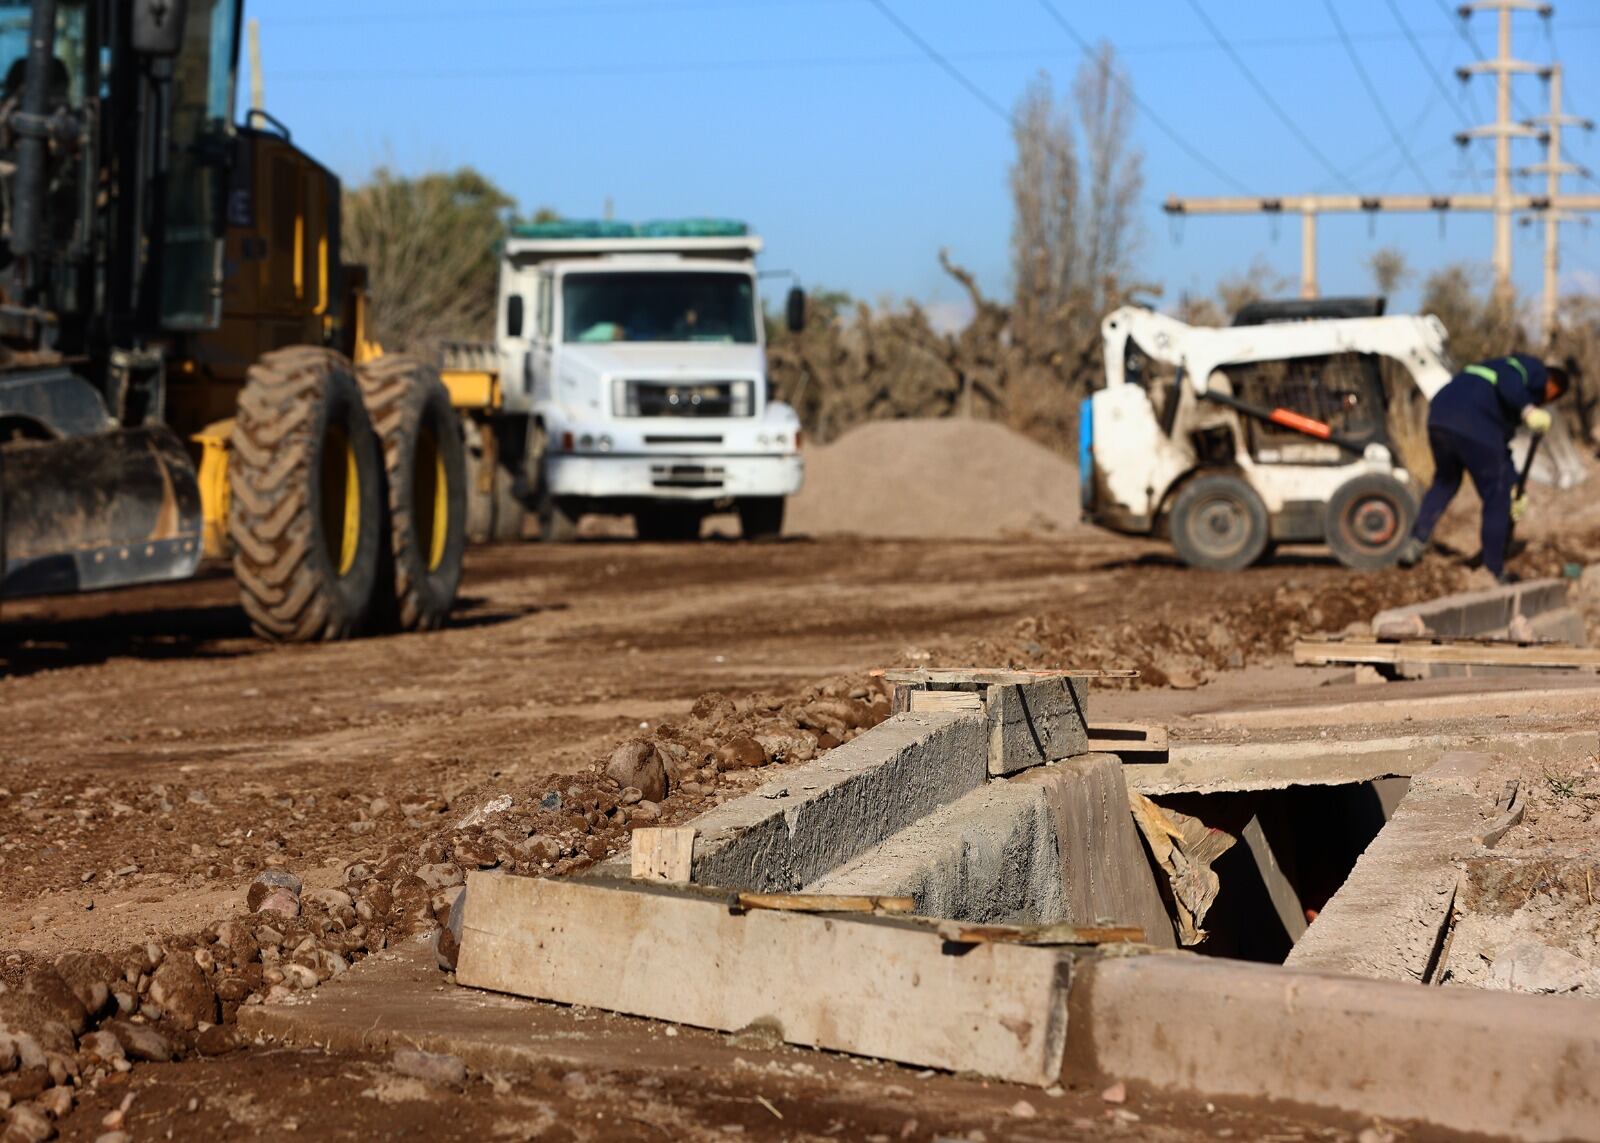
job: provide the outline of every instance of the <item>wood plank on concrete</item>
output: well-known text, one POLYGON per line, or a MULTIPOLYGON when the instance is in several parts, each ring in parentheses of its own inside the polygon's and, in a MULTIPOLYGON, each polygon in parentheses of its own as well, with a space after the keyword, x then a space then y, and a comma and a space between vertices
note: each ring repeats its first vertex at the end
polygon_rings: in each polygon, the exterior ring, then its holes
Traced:
POLYGON ((1300 640, 1295 643, 1293 653, 1295 665, 1370 664, 1387 665, 1410 664, 1474 665, 1562 670, 1594 670, 1600 667, 1600 650, 1556 645, 1533 645, 1473 643, 1381 642, 1370 640, 1300 640))
POLYGON ((642 827, 633 831, 630 840, 631 874, 636 878, 672 882, 688 882, 691 877, 694 839, 697 831, 693 828, 642 827))
POLYGON ((786 1041, 929 1067, 964 1070, 1023 1083, 1048 1084, 1059 1075, 1065 1034, 1065 964, 1059 951, 1012 944, 951 945, 925 927, 891 918, 826 916, 773 911, 730 912, 726 902, 706 893, 606 880, 568 881, 473 873, 470 877, 458 982, 471 987, 730 1031, 759 1024, 771 1027, 786 1041))
POLYGON ((1195 722, 1213 726, 1249 729, 1266 729, 1305 726, 1368 725, 1407 721, 1421 722, 1469 717, 1486 718, 1554 714, 1585 713, 1600 706, 1600 684, 1590 679, 1575 677, 1563 685, 1491 690, 1480 685, 1464 693, 1416 693, 1419 689, 1435 687, 1439 683, 1398 683, 1381 689, 1381 695, 1364 694, 1358 701, 1294 703, 1203 711, 1192 716, 1195 722))

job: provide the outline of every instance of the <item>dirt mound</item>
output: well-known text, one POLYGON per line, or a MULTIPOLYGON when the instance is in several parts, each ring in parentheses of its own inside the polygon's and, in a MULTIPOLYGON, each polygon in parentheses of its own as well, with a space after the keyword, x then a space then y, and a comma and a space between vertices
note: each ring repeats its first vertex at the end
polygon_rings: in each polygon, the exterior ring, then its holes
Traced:
POLYGON ((977 539, 1019 534, 1051 535, 1080 529, 1078 479, 1075 465, 1068 459, 997 423, 953 418, 882 421, 861 425, 831 444, 807 449, 805 486, 789 503, 787 530, 793 534, 855 534, 872 537, 977 539))

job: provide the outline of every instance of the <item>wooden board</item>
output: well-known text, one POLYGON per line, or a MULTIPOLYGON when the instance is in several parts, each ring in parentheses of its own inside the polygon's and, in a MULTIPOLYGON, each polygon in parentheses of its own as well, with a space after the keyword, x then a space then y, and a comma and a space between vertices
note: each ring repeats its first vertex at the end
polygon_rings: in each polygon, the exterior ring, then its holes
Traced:
POLYGON ((726 902, 698 892, 625 881, 547 879, 471 873, 456 980, 466 986, 728 1031, 764 1023, 793 1043, 1029 1084, 1059 1083, 1066 1027, 1066 975, 1059 950, 1002 943, 951 945, 931 929, 906 920, 761 910, 731 913, 726 902))
POLYGON ((1459 643, 1300 640, 1294 646, 1294 663, 1298 665, 1427 663, 1432 664, 1511 666, 1554 669, 1594 670, 1600 667, 1600 649, 1576 648, 1561 646, 1534 646, 1459 643))
POLYGON ((876 669, 869 673, 890 683, 913 684, 956 684, 969 683, 985 685, 1006 684, 1016 685, 1050 678, 1137 678, 1140 672, 1132 669, 1086 669, 1018 670, 968 667, 964 668, 928 668, 876 669))
POLYGON ((739 907, 745 909, 764 909, 811 913, 860 913, 909 914, 915 909, 915 899, 909 896, 847 895, 820 893, 761 893, 741 892, 734 898, 739 907))
POLYGON ((631 872, 633 877, 655 881, 676 882, 687 882, 691 880, 694 839, 697 831, 693 827, 681 828, 640 827, 633 832, 631 842, 631 872))
POLYGON ((1169 748, 1168 730, 1164 725, 1098 721, 1089 727, 1085 752, 1124 755, 1166 755, 1169 748))
POLYGON ((907 708, 910 712, 962 711, 981 711, 984 706, 982 697, 975 691, 943 690, 930 690, 922 688, 909 689, 907 708))
POLYGON ((984 697, 989 729, 988 773, 995 778, 1086 752, 1089 679, 1078 676, 1050 676, 1018 684, 990 685, 984 697))

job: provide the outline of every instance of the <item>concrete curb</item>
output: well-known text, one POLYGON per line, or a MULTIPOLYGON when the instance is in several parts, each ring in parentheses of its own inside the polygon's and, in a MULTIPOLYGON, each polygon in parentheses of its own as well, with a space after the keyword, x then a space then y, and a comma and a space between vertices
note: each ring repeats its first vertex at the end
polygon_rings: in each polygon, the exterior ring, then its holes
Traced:
POLYGON ((1570 997, 1547 997, 1435 988, 1189 956, 1144 956, 1099 960, 1075 969, 1070 1001, 1066 1080, 1105 1076, 1198 1095, 1268 1098, 1390 1119, 1417 1119, 1446 1128, 1539 1142, 1600 1137, 1600 1002, 1570 997))

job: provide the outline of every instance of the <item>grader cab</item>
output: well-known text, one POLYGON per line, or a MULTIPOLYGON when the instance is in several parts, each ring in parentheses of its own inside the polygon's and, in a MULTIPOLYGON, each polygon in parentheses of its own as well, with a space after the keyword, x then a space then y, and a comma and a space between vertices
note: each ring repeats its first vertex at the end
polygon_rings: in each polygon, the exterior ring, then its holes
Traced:
POLYGON ((204 556, 231 557, 244 607, 260 635, 283 641, 336 639, 376 630, 432 628, 445 620, 459 581, 464 543, 465 483, 461 433, 447 393, 432 367, 409 357, 381 355, 364 340, 364 271, 340 261, 340 182, 292 143, 289 130, 261 110, 233 123, 242 0, 0 0, 0 556, 0 597, 87 591, 191 576, 204 556))

